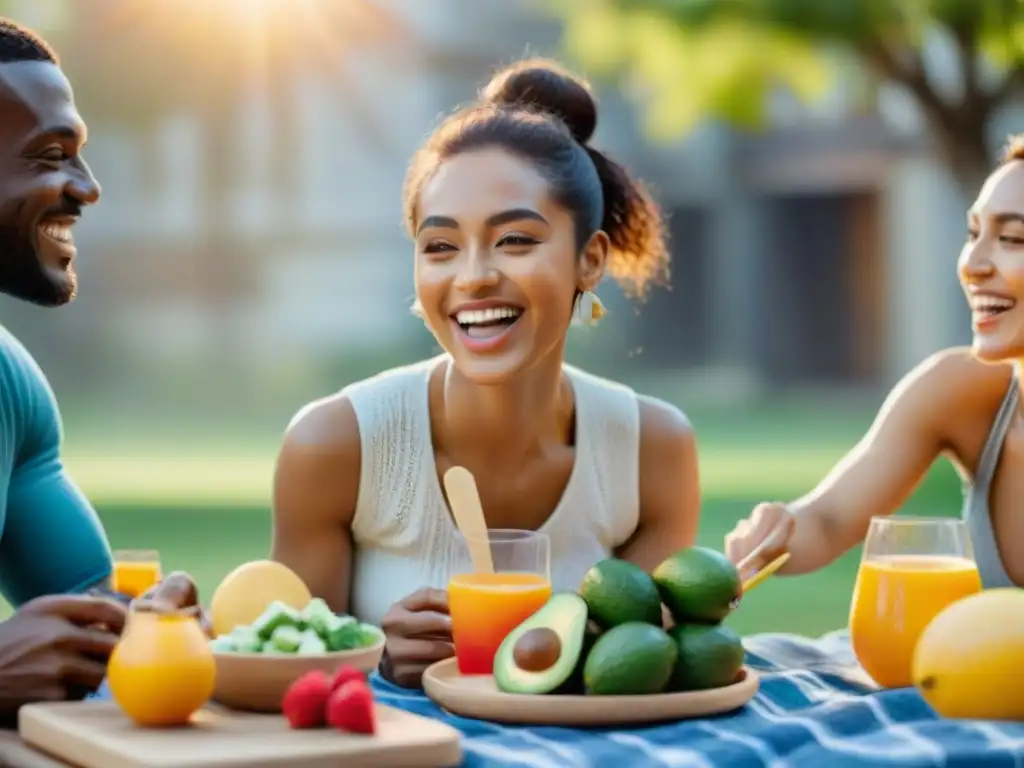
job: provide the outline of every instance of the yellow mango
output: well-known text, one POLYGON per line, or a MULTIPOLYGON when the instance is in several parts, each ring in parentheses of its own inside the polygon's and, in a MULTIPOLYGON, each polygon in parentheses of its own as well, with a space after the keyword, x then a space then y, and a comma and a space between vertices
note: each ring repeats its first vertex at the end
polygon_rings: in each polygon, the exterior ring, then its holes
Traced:
POLYGON ((1024 616, 1024 590, 1015 588, 989 589, 955 602, 938 614, 926 628, 916 645, 913 662, 913 681, 925 699, 943 717, 956 718, 1024 721, 1024 616))
POLYGON ((230 633, 236 626, 252 624, 273 601, 279 601, 297 610, 305 608, 312 598, 309 589, 298 575, 281 563, 268 560, 259 560, 246 563, 238 567, 226 576, 213 594, 210 604, 210 621, 214 636, 230 633))

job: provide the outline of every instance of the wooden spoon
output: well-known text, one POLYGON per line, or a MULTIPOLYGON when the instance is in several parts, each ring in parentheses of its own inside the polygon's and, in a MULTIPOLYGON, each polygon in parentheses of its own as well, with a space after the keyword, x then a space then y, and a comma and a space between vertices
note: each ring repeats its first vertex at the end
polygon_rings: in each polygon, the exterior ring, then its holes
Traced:
POLYGON ((466 468, 454 466, 445 472, 443 480, 451 510, 457 526, 466 542, 475 573, 493 573, 494 570, 488 532, 477 488, 472 474, 466 468))

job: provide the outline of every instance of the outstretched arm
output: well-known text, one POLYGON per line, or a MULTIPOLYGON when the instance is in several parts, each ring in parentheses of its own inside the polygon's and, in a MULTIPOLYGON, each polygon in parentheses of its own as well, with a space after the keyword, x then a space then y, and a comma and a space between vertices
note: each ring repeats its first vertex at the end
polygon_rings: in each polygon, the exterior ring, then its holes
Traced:
POLYGON ((868 432, 811 492, 788 505, 795 523, 788 547, 791 557, 782 571, 792 574, 806 573, 824 567, 865 539, 872 516, 892 514, 910 497, 936 459, 952 447, 950 436, 955 419, 985 409, 985 404, 1001 396, 1009 382, 1009 371, 976 362, 967 350, 955 349, 936 353, 904 377, 887 397, 868 432))

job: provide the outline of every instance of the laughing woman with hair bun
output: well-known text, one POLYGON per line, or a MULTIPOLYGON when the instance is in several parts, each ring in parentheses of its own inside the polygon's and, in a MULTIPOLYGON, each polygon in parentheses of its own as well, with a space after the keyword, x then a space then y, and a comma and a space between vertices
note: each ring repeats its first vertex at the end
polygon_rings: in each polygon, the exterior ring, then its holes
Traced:
POLYGON ((623 167, 589 144, 597 122, 597 105, 587 85, 549 60, 526 60, 497 73, 477 102, 447 118, 412 159, 405 184, 404 213, 414 250, 416 310, 445 352, 436 358, 390 370, 305 406, 290 424, 275 468, 273 557, 295 570, 333 609, 382 626, 388 636, 382 674, 402 686, 419 687, 425 667, 453 654, 446 595, 455 531, 439 478, 452 466, 465 466, 475 476, 489 527, 544 531, 550 538, 552 588, 574 591, 592 564, 613 554, 650 570, 673 551, 695 542, 700 495, 695 437, 686 416, 672 406, 564 363, 567 332, 574 316, 594 323, 604 312, 593 292, 606 273, 636 296, 668 275, 668 256, 660 211, 644 188, 623 167))

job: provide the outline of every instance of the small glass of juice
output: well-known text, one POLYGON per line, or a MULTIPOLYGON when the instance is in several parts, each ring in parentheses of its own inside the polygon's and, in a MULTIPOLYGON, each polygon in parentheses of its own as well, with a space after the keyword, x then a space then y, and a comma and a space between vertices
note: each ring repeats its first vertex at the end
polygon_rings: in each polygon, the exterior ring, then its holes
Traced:
POLYGON ((153 586, 160 582, 162 574, 159 552, 155 550, 118 550, 113 553, 114 565, 112 589, 116 592, 126 595, 134 599, 140 596, 153 586))
POLYGON ((908 687, 912 685, 912 660, 918 638, 934 617, 950 604, 980 591, 982 586, 966 526, 961 519, 909 517, 876 517, 871 520, 854 589, 850 615, 850 630, 853 649, 861 666, 881 688, 908 687))
POLYGON ((550 577, 550 541, 547 535, 533 531, 494 529, 487 532, 495 573, 483 574, 473 572, 465 540, 458 536, 460 551, 448 587, 449 606, 456 657, 460 675, 492 675, 494 657, 501 643, 509 633, 546 603, 552 592, 550 577))

